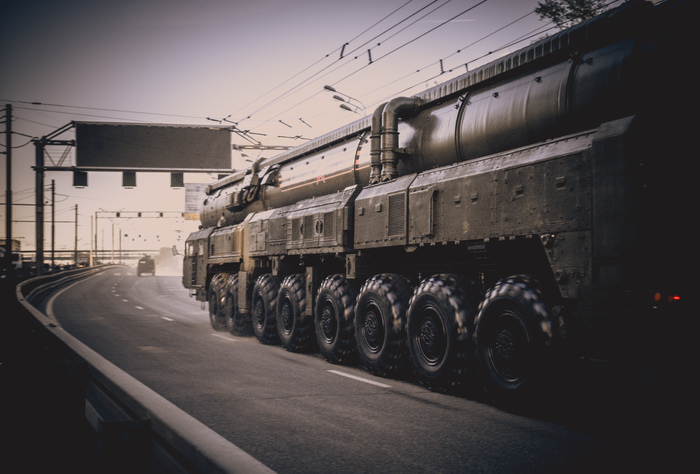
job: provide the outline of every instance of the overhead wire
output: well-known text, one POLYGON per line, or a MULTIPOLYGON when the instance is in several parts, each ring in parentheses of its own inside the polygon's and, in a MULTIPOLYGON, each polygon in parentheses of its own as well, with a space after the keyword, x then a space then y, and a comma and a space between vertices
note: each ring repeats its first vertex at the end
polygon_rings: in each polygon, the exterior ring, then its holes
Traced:
MULTIPOLYGON (((393 25, 354 49, 349 53, 350 55, 354 52, 365 46, 370 42, 375 40, 384 34, 390 31, 424 10, 438 1, 434 0, 393 25)), ((256 126, 259 127, 266 124, 287 112, 295 108, 323 92, 323 90, 319 90, 310 96, 305 98, 274 116, 262 122, 256 126)), ((408 26, 411 26, 431 13, 441 8, 452 0, 448 0, 437 7, 419 18, 408 26)), ((341 58, 340 59, 322 69, 312 76, 303 81, 306 82, 312 79, 317 75, 339 62, 341 58)), ((336 68, 320 77, 325 77, 329 74, 348 64, 347 62, 346 64, 337 66, 336 68)), ((405 31, 405 28, 398 32, 405 31)), ((394 36, 399 33, 396 33, 389 38, 394 36)), ((385 19, 389 17, 386 15, 385 19)), ((303 85, 302 83, 297 86, 303 85)), ((375 25, 379 23, 378 21, 375 25)))
MULTIPOLYGON (((188 118, 203 119, 205 117, 179 114, 171 114, 154 112, 136 111, 131 110, 115 109, 94 107, 58 104, 46 103, 34 101, 28 101, 12 100, 8 102, 29 105, 46 106, 51 107, 93 110, 103 112, 110 112, 125 113, 137 115, 143 115, 160 116, 178 118, 188 118)), ((103 118, 109 118, 91 114, 75 114, 71 112, 59 112, 50 110, 47 112, 58 113, 71 113, 74 115, 80 115, 103 118)), ((48 110, 24 108, 22 109, 29 110, 47 111, 48 110)), ((0 99, 0 101, 4 101, 6 99, 0 99)))
MULTIPOLYGON (((450 22, 488 1, 489 0, 481 0, 480 2, 466 9, 449 19, 443 22, 412 39, 400 45, 394 49, 375 59, 373 62, 377 62, 382 59, 411 44, 421 38, 450 22)), ((367 64, 337 81, 336 84, 343 81, 371 65, 372 64, 367 64)))
MULTIPOLYGON (((376 101, 369 105, 376 105, 383 102, 393 96, 402 94, 409 90, 413 89, 423 83, 436 79, 446 73, 452 72, 457 67, 465 66, 471 63, 477 62, 487 57, 514 45, 541 35, 544 32, 557 27, 545 25, 536 29, 529 33, 496 48, 480 56, 473 58, 465 63, 461 63, 454 67, 441 72, 397 91, 393 91, 392 94, 376 101)), ((425 69, 440 63, 440 61, 436 61, 401 77, 392 82, 375 89, 369 93, 375 92, 389 85, 405 79, 425 69)), ((492 33, 462 48, 456 52, 446 56, 443 60, 453 56, 493 34, 492 33)), ((499 31, 531 15, 527 14, 499 29, 499 31)))
MULTIPOLYGON (((265 97, 283 85, 289 82, 296 77, 307 71, 329 57, 330 55, 339 51, 343 52, 344 46, 355 40, 395 13, 414 1, 415 0, 409 0, 381 19, 351 39, 324 56, 303 69, 268 91, 238 109, 227 117, 238 114, 242 110, 265 97)), ((297 85, 275 99, 276 100, 294 90, 299 85, 297 85)), ((247 115, 246 119, 249 118, 260 110, 259 109, 247 115)), ((263 108, 270 104, 268 103, 263 106, 263 108)), ((274 103, 273 101, 269 103, 274 103)))
MULTIPOLYGON (((437 1, 435 0, 382 32, 353 50, 349 52, 350 56, 354 52, 365 46, 370 42, 376 39, 385 33, 391 30, 423 10, 437 1)), ((290 110, 318 95, 324 91, 317 91, 316 93, 270 119, 263 122, 257 126, 261 126, 276 118, 290 110)), ((411 26, 422 19, 429 14, 444 6, 453 0, 447 0, 446 2, 427 13, 408 26, 411 26)), ((321 76, 319 79, 325 77, 341 68, 350 64, 352 64, 349 61, 344 64, 340 64, 335 68, 321 76)), ((311 79, 340 61, 339 60, 319 71, 313 76, 309 77, 305 82, 311 79)), ((390 38, 403 31, 409 27, 407 27, 392 35, 388 38, 390 38)), ((358 59, 357 55, 353 60, 358 59)))
MULTIPOLYGON (((536 37, 547 31, 557 28, 555 24, 549 23, 504 44, 478 57, 472 59, 466 63, 462 63, 454 67, 460 67, 469 63, 476 62, 500 51, 536 37)), ((493 35, 534 14, 534 10, 516 19, 473 42, 461 48, 442 59, 447 59, 484 40, 493 35)), ((368 107, 379 104, 396 95, 412 89, 425 82, 433 80, 441 76, 445 72, 450 72, 455 68, 451 68, 443 72, 443 71, 419 82, 411 85, 399 91, 395 91, 389 96, 371 103, 368 107)), ((438 60, 415 71, 405 75, 393 81, 368 92, 368 94, 376 91, 389 85, 405 79, 415 74, 428 67, 439 64, 442 60, 438 60)), ((381 58, 397 50, 415 40, 414 39, 389 52, 381 58)), ((451 21, 462 14, 466 13, 466 11, 459 14, 447 21, 451 21)), ((612 4, 620 0, 613 0, 612 4)), ((362 70, 370 65, 365 65, 362 70)), ((478 4, 471 7, 472 8, 478 6, 478 4)), ((296 104, 300 105, 303 101, 296 104)), ((431 32, 429 31, 423 34, 431 32)))
MULTIPOLYGON (((311 80, 319 74, 335 64, 350 56, 345 55, 337 59, 331 63, 292 87, 247 115, 244 119, 249 119, 256 114, 283 98, 287 96, 300 87, 311 80)), ((358 38, 413 1, 414 0, 410 0, 405 3, 359 34, 354 37, 352 41, 358 38)), ((405 18, 398 23, 392 26, 369 41, 375 39, 396 26, 406 20, 405 18)), ((436 2, 438 0, 433 0, 426 6, 421 8, 419 11, 436 2)), ((347 54, 351 54, 362 46, 367 44, 367 42, 362 45, 347 54)), ((258 125, 259 126, 269 122, 265 120, 263 123, 258 125)), ((407 18, 409 18, 416 14, 414 13, 407 18)), ((275 118, 279 116, 279 113, 275 118)), ((348 44, 349 42, 344 43, 348 44)))
POLYGON ((465 50, 474 46, 479 43, 496 34, 534 14, 534 11, 526 14, 489 33, 466 45, 461 47, 454 52, 434 62, 424 66, 415 71, 405 75, 397 79, 368 92, 368 93, 372 93, 393 84, 427 68, 440 64, 440 61, 448 59, 458 54, 460 54, 465 50))
MULTIPOLYGON (((436 26, 406 42, 396 48, 381 56, 372 62, 359 68, 332 84, 336 84, 342 81, 368 67, 378 60, 390 55, 408 45, 452 21, 462 15, 487 2, 489 0, 481 0, 481 1, 447 20, 442 22, 436 26)), ((287 112, 297 107, 307 101, 323 92, 324 91, 320 90, 293 105, 263 122, 259 125, 263 125, 273 120, 287 112)), ((424 18, 429 14, 440 8, 450 1, 446 2, 435 9, 419 18, 417 21, 424 18)))
MULTIPOLYGON (((416 41, 426 35, 452 21, 489 0, 483 0, 478 3, 470 7, 447 20, 415 37, 383 55, 378 57, 344 77, 337 81, 332 83, 332 86, 343 81, 380 60, 416 41)), ((481 56, 480 56, 458 66, 466 65, 470 62, 475 62, 522 42, 536 37, 547 31, 558 28, 553 23, 549 23, 550 26, 545 25, 515 39, 481 56)), ((440 60, 434 62, 423 68, 438 64, 443 60, 451 57, 461 52, 465 49, 476 44, 518 22, 536 13, 532 11, 511 22, 468 45, 461 48, 457 51, 440 60)), ((269 122, 286 113, 321 93, 323 91, 319 91, 300 101, 265 121, 261 125, 269 122)), ((611 0, 604 8, 619 2, 621 0, 611 0)), ((442 75, 442 70, 441 73, 428 78, 427 81, 433 80, 442 75)), ((411 73, 388 84, 390 84, 406 78, 415 73, 411 73)), ((419 84, 415 84, 399 92, 412 89, 419 84)), ((400 31, 383 40, 385 41, 397 35, 400 31)), ((336 67, 332 72, 334 72, 347 64, 336 67)), ((431 13, 450 1, 446 2, 430 12, 431 13)), ((351 53, 360 49, 362 45, 351 51, 351 53)), ((410 16, 399 22, 399 24, 407 20, 410 16)), ((427 14, 419 18, 419 20, 427 16, 427 14)), ((380 100, 375 103, 381 103, 384 100, 380 100)), ((385 30, 382 34, 392 29, 393 27, 388 30, 385 30)), ((372 38, 377 39, 381 34, 372 38)), ((423 9, 430 5, 435 2, 431 2, 432 3, 427 5, 423 9)), ((329 72, 322 77, 328 76, 329 72)), ((447 71, 452 71, 453 68, 447 71)))
MULTIPOLYGON (((237 127, 240 122, 248 119, 283 98, 288 96, 296 90, 301 87, 322 72, 343 59, 348 57, 341 54, 340 58, 295 85, 249 114, 243 119, 233 122, 237 127)), ((245 130, 239 130, 244 134, 248 135, 253 134, 253 130, 256 130, 290 110, 320 94, 323 91, 318 91, 309 97, 268 119, 263 121, 255 126, 245 130)), ((414 0, 409 0, 375 23, 354 37, 351 41, 355 40, 375 27, 400 10, 414 0)), ((364 45, 391 30, 424 9, 438 1, 434 0, 427 5, 386 29, 381 33, 363 44, 364 45)), ((298 139, 304 137, 298 136, 278 136, 278 138, 289 138, 298 139)), ((362 45, 348 53, 350 54, 363 46, 362 45)), ((260 97, 268 95, 269 91, 260 97)), ((323 59, 327 58, 330 55, 326 55, 323 59)), ((448 0, 444 3, 448 3, 452 0, 448 0)), ((230 114, 227 118, 232 116, 234 114, 230 114)), ((313 64, 318 64, 321 60, 313 64)), ((347 41, 345 45, 350 44, 347 41)), ((311 68, 309 66, 305 71, 311 68)), ((336 51, 341 48, 336 48, 336 51)))

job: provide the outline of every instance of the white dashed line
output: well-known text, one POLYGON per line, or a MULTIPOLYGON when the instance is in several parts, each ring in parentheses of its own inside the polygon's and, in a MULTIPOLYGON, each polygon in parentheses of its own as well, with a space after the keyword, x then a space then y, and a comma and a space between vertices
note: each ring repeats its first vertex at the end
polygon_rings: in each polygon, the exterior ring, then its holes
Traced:
POLYGON ((161 318, 168 321, 172 321, 171 322, 175 320, 170 318, 163 316, 161 318))
POLYGON ((236 339, 223 335, 212 333, 211 335, 231 342, 235 342, 236 340, 236 339))
POLYGON ((328 370, 328 373, 329 372, 346 377, 366 383, 374 385, 385 388, 389 388, 392 386, 381 383, 370 380, 345 373, 335 370, 328 370))
POLYGON ((145 309, 144 308, 140 306, 136 306, 137 309, 141 310, 145 309))

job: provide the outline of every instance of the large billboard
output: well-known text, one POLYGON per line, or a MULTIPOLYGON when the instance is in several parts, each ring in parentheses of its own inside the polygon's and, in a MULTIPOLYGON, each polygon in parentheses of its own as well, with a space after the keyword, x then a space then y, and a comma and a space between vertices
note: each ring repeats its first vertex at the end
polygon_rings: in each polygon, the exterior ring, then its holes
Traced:
POLYGON ((88 170, 121 171, 158 170, 174 172, 231 172, 231 132, 229 128, 204 126, 79 122, 74 122, 76 137, 76 168, 88 170))

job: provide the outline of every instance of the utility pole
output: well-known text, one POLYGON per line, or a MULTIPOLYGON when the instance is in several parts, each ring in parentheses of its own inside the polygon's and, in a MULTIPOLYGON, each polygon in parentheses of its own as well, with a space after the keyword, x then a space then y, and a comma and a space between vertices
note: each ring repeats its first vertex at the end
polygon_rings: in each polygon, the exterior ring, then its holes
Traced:
POLYGON ((36 141, 35 144, 35 193, 36 191, 35 202, 36 206, 35 213, 36 217, 35 222, 36 244, 36 273, 38 277, 44 274, 44 181, 44 147, 43 142, 36 141))
POLYGON ((93 216, 90 216, 90 221, 91 225, 90 232, 90 245, 89 260, 88 264, 91 268, 94 264, 94 255, 93 242, 93 238, 94 224, 95 224, 93 216))
POLYGON ((74 249, 74 262, 77 266, 78 262, 78 204, 76 204, 75 207, 75 228, 74 249))
POLYGON ((94 259, 92 264, 91 262, 91 267, 93 264, 97 264, 98 260, 98 230, 97 211, 95 211, 94 216, 94 259))
POLYGON ((55 265, 55 180, 52 179, 51 184, 51 258, 52 270, 55 265))
POLYGON ((12 269, 12 197, 11 174, 12 176, 12 108, 11 104, 6 104, 6 113, 6 233, 4 266, 8 272, 8 276, 14 275, 14 269, 12 269))

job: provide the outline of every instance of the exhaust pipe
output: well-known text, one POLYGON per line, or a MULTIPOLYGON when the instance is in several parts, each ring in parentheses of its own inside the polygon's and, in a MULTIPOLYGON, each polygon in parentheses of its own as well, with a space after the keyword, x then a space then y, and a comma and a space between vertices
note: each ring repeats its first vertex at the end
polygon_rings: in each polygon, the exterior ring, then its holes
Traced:
POLYGON ((387 103, 383 103, 376 108, 372 117, 370 141, 370 169, 369 184, 376 184, 380 182, 381 170, 381 144, 382 122, 382 113, 387 103))
MULTIPOLYGON (((389 181, 398 177, 396 149, 398 148, 398 120, 401 118, 407 118, 416 114, 420 105, 420 99, 414 98, 398 97, 390 101, 384 106, 381 119, 382 130, 381 133, 381 182, 389 181)), ((373 121, 373 130, 374 128, 374 119, 373 121)))

